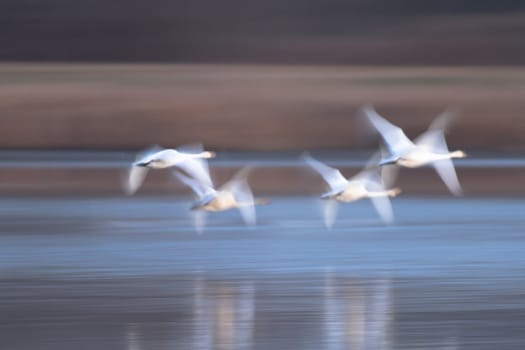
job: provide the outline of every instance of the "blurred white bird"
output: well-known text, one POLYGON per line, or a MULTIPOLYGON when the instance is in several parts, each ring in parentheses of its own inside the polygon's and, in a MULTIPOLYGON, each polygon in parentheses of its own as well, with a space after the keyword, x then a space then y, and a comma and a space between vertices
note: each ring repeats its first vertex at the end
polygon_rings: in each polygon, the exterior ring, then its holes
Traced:
POLYGON ((389 223, 393 222, 393 214, 390 202, 389 197, 395 197, 401 192, 399 188, 386 189, 381 178, 379 169, 376 165, 376 155, 361 172, 348 179, 344 177, 338 169, 332 168, 317 160, 311 157, 308 153, 304 153, 302 156, 309 166, 321 175, 330 188, 329 192, 323 194, 320 198, 327 201, 324 207, 325 226, 330 227, 334 224, 337 208, 337 202, 350 202, 365 198, 370 198, 381 218, 385 223, 389 223))
POLYGON ((405 134, 402 129, 389 122, 378 114, 371 105, 363 106, 361 110, 375 129, 381 136, 387 151, 386 157, 382 158, 378 164, 382 165, 395 164, 403 167, 414 168, 423 166, 431 163, 443 181, 453 195, 462 195, 462 189, 460 185, 452 162, 452 158, 466 158, 466 153, 460 150, 449 152, 445 139, 444 134, 448 125, 455 114, 449 110, 445 111, 433 121, 427 131, 422 134, 412 142, 405 134))
MULTIPOLYGON (((247 177, 253 168, 251 167, 245 167, 238 172, 226 183, 218 189, 214 188, 209 175, 205 178, 210 179, 209 182, 198 178, 193 178, 176 171, 174 173, 177 178, 192 189, 198 199, 191 207, 191 211, 196 211, 194 217, 196 227, 198 231, 202 230, 205 224, 205 216, 204 212, 215 212, 238 208, 246 224, 250 225, 254 225, 256 221, 255 205, 261 205, 269 203, 264 199, 254 199, 253 194, 247 182, 247 177)), ((207 165, 204 169, 208 172, 207 165)))
POLYGON ((199 179, 204 182, 208 181, 209 175, 205 170, 201 162, 201 159, 213 158, 216 153, 203 150, 202 145, 189 145, 182 146, 177 149, 163 149, 159 147, 154 147, 139 153, 136 158, 136 160, 131 166, 127 177, 124 181, 124 190, 126 194, 130 195, 136 192, 144 181, 149 169, 160 169, 172 167, 177 167, 183 170, 191 176, 199 179))

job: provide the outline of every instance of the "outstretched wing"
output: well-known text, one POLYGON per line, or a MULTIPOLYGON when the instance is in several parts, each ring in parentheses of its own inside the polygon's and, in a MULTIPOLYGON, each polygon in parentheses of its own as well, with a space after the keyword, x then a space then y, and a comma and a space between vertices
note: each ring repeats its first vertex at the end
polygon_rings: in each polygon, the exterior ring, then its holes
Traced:
POLYGON ((199 199, 203 199, 205 197, 216 193, 215 189, 207 184, 200 181, 198 179, 192 178, 180 172, 174 170, 173 174, 183 183, 192 189, 192 190, 196 195, 199 199))
POLYGON ((132 165, 129 170, 125 179, 123 179, 123 186, 125 194, 130 195, 134 194, 138 190, 142 184, 150 168, 145 167, 141 167, 132 165))
POLYGON ((151 156, 164 150, 163 148, 157 145, 155 145, 146 149, 139 151, 136 156, 133 164, 141 163, 147 161, 151 156))
POLYGON ((458 116, 459 112, 457 109, 452 108, 448 108, 436 117, 430 125, 428 129, 429 130, 442 130, 446 131, 449 127, 455 120, 458 116))
POLYGON ((375 177, 371 172, 370 175, 364 182, 366 187, 369 192, 372 192, 369 197, 376 210, 381 218, 383 222, 389 224, 393 222, 394 218, 393 212, 390 199, 387 195, 380 195, 374 196, 373 193, 384 193, 386 190, 381 180, 379 173, 375 177))
POLYGON ((337 201, 335 200, 329 199, 331 200, 323 200, 321 204, 322 208, 323 216, 325 227, 330 228, 332 228, 335 222, 335 221, 337 214, 339 205, 337 201))
POLYGON ((380 161, 386 154, 386 152, 382 146, 381 149, 377 151, 370 157, 365 166, 365 168, 355 175, 350 179, 351 181, 356 180, 363 179, 367 180, 371 179, 375 181, 379 181, 385 188, 389 188, 393 186, 396 182, 399 170, 398 166, 394 164, 379 166, 380 161))
POLYGON ((130 167, 128 171, 127 175, 123 180, 123 184, 124 192, 128 195, 132 195, 139 189, 143 182, 150 168, 144 167, 140 167, 135 164, 143 162, 154 154, 162 150, 161 146, 154 146, 145 150, 138 152, 135 159, 134 163, 130 167))
POLYGON ((303 153, 302 158, 309 166, 321 175, 332 191, 338 191, 343 189, 348 185, 348 181, 341 173, 338 169, 332 168, 317 160, 312 157, 307 153, 303 153))
POLYGON ((445 159, 441 160, 435 161, 431 163, 451 193, 457 196, 460 196, 464 193, 459 182, 453 163, 451 159, 445 159))
MULTIPOLYGON (((445 133, 448 127, 457 114, 457 111, 448 109, 435 119, 431 124, 428 130, 419 136, 416 140, 416 145, 431 152, 441 154, 449 154, 449 149, 445 139, 445 133)), ((432 164, 447 187, 453 195, 462 195, 463 192, 458 180, 452 159, 444 159, 442 160, 434 161, 432 164)))
POLYGON ((366 105, 361 108, 360 112, 365 116, 375 129, 381 136, 390 155, 401 155, 415 146, 413 142, 406 136, 402 129, 389 122, 377 113, 371 105, 366 105))
POLYGON ((205 186, 213 188, 213 183, 209 171, 207 160, 198 158, 185 157, 187 158, 177 164, 177 167, 182 170, 188 175, 204 185, 205 186))
POLYGON ((444 135, 447 129, 458 113, 454 110, 448 109, 442 113, 434 120, 426 131, 415 139, 415 144, 419 147, 427 149, 429 151, 436 153, 448 153, 448 147, 444 135))
POLYGON ((202 144, 188 144, 177 147, 177 151, 182 158, 181 162, 177 164, 177 167, 185 172, 185 173, 203 183, 213 188, 213 182, 211 178, 207 160, 199 157, 195 157, 194 155, 204 152, 204 148, 202 144))
POLYGON ((253 169, 253 167, 249 166, 243 168, 234 175, 231 180, 223 185, 220 190, 225 191, 229 191, 232 193, 239 205, 239 209, 244 221, 249 225, 253 225, 256 223, 255 200, 251 189, 246 179, 253 169))
POLYGON ((207 213, 206 211, 198 210, 194 210, 190 212, 194 225, 195 229, 196 229, 197 233, 201 234, 203 232, 206 225, 207 213))

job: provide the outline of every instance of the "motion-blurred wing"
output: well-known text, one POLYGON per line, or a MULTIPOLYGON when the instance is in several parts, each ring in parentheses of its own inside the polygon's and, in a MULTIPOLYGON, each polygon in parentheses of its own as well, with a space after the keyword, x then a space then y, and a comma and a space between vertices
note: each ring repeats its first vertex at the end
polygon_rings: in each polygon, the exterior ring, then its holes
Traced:
POLYGON ((394 187, 398 177, 399 173, 399 166, 398 166, 394 164, 392 164, 388 165, 382 166, 380 170, 382 182, 384 187, 386 188, 390 188, 394 187))
POLYGON ((415 143, 418 147, 422 147, 431 152, 444 154, 449 152, 448 147, 446 143, 445 137, 445 133, 448 127, 457 114, 454 110, 447 110, 440 115, 432 122, 427 131, 422 134, 416 138, 415 143))
POLYGON ((332 168, 317 160, 312 157, 307 153, 303 153, 302 157, 312 169, 313 169, 321 175, 326 183, 328 184, 332 191, 338 191, 346 187, 349 181, 343 176, 339 170, 332 168))
MULTIPOLYGON (((416 145, 431 152, 441 154, 447 154, 449 151, 444 134, 448 126, 456 115, 455 111, 447 110, 434 120, 428 130, 417 138, 416 141, 416 145)), ((451 193, 457 196, 462 195, 463 192, 458 180, 452 159, 442 159, 444 160, 434 161, 432 164, 451 193)))
MULTIPOLYGON (((371 195, 370 198, 376 210, 381 218, 383 222, 388 224, 392 223, 394 219, 393 212, 390 200, 388 196, 375 196, 371 195)), ((385 188, 381 182, 378 174, 376 178, 372 177, 367 181, 365 183, 367 190, 371 192, 384 192, 385 188)))
POLYGON ((332 228, 335 222, 335 221, 337 214, 339 205, 337 201, 335 200, 323 200, 321 203, 323 216, 325 227, 330 228, 332 228))
POLYGON ((196 194, 199 199, 201 199, 208 195, 216 193, 216 192, 213 188, 206 184, 201 182, 197 179, 187 176, 179 172, 175 171, 174 174, 181 182, 190 187, 195 194, 196 194))
POLYGON ((444 160, 434 161, 432 164, 443 181, 451 193, 457 196, 463 195, 463 191, 459 182, 457 176, 453 163, 451 159, 442 159, 444 160))
POLYGON ((361 108, 361 112, 366 116, 369 121, 381 136, 388 151, 392 155, 401 155, 415 146, 408 138, 402 130, 402 129, 394 125, 379 115, 372 106, 366 105, 361 108))
POLYGON ((207 214, 205 211, 201 210, 195 210, 191 211, 191 214, 195 229, 196 229, 197 233, 201 234, 203 232, 206 225, 207 214))
POLYGON ((148 148, 144 150, 139 151, 136 156, 134 164, 138 163, 145 162, 155 154, 160 152, 164 150, 163 148, 157 145, 148 148))
POLYGON ((369 178, 371 173, 374 177, 376 174, 380 174, 380 179, 376 180, 381 182, 385 188, 390 188, 394 186, 398 176, 399 172, 399 167, 395 164, 382 165, 381 167, 379 164, 381 160, 389 156, 387 151, 381 146, 379 150, 374 153, 369 159, 364 169, 351 178, 351 180, 356 180, 363 177, 365 178, 369 178))
POLYGON ((204 148, 202 144, 198 143, 194 144, 190 144, 182 145, 177 147, 177 151, 181 152, 182 153, 196 154, 200 153, 204 151, 204 148))
POLYGON ((184 171, 188 175, 204 185, 213 188, 213 183, 210 175, 209 170, 206 159, 195 158, 191 158, 189 157, 177 164, 177 167, 184 171))
POLYGON ((381 149, 373 154, 369 159, 366 164, 365 168, 351 178, 350 177, 350 181, 358 180, 362 179, 367 180, 371 180, 376 181, 383 184, 384 187, 388 188, 393 187, 397 179, 399 168, 396 164, 392 164, 380 166, 379 161, 386 156, 387 156, 387 152, 381 146, 381 149))
POLYGON ((252 191, 248 184, 244 181, 239 183, 236 187, 234 191, 234 195, 239 203, 241 203, 239 209, 244 220, 246 224, 251 225, 255 225, 256 221, 255 203, 252 191))
POLYGON ((128 171, 127 176, 123 181, 124 192, 128 195, 132 195, 139 189, 143 182, 150 168, 136 166, 137 163, 140 163, 145 161, 154 154, 159 152, 163 149, 158 146, 154 146, 145 150, 138 152, 134 162, 131 166, 128 171))
POLYGON ((124 191, 127 195, 131 195, 135 193, 139 189, 143 182, 149 170, 150 169, 146 167, 132 166, 129 169, 127 176, 123 181, 124 191))
POLYGON ((222 186, 220 190, 229 191, 232 193, 239 205, 239 209, 246 224, 253 225, 256 223, 255 200, 251 189, 246 179, 253 169, 253 167, 244 167, 234 175, 232 179, 222 186))
POLYGON ((188 175, 209 186, 213 188, 213 182, 211 178, 207 160, 203 158, 196 158, 186 155, 192 155, 201 153, 205 150, 202 144, 190 144, 186 145, 178 146, 177 150, 183 157, 184 155, 184 160, 176 165, 181 169, 187 173, 188 175))
POLYGON ((386 197, 371 197, 371 200, 376 210, 384 223, 390 224, 392 223, 394 219, 393 212, 391 204, 389 197, 385 196, 386 197))
POLYGON ((457 117, 459 113, 457 109, 448 108, 436 117, 430 125, 428 129, 429 130, 442 130, 446 132, 446 131, 449 127, 454 121, 457 117))

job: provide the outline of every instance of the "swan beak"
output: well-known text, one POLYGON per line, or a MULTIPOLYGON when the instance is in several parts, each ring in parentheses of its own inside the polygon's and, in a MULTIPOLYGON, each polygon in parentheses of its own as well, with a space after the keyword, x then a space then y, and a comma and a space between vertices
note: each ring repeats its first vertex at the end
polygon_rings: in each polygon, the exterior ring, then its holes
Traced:
POLYGON ((382 166, 390 165, 398 163, 397 162, 397 160, 384 160, 380 162, 379 165, 382 166))
POLYGON ((142 167, 146 167, 151 163, 149 162, 137 162, 133 164, 135 165, 134 166, 142 167))

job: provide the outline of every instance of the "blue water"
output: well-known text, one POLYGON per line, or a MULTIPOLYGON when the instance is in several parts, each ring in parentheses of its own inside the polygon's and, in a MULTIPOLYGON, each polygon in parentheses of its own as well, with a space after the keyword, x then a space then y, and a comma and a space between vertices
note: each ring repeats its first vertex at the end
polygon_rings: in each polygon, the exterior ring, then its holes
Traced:
POLYGON ((187 209, 190 204, 187 200, 150 197, 118 198, 87 198, 3 198, 0 203, 0 349, 258 349, 521 349, 525 347, 525 222, 523 214, 525 199, 396 198, 393 203, 397 223, 391 226, 382 225, 370 203, 363 201, 342 206, 333 230, 323 228, 317 201, 307 197, 272 198, 272 204, 258 208, 258 226, 245 227, 236 211, 211 214, 204 233, 196 234, 187 209))

